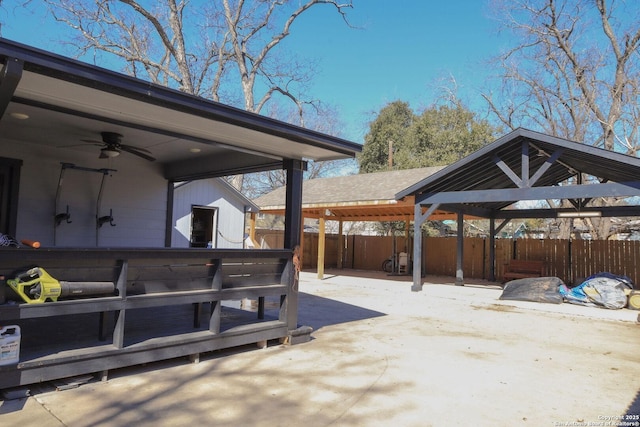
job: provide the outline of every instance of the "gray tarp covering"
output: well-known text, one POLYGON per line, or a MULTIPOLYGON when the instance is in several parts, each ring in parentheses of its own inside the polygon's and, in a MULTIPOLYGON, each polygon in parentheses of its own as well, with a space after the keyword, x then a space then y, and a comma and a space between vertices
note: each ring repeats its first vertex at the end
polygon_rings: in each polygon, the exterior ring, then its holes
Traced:
POLYGON ((533 278, 518 279, 510 281, 505 284, 502 295, 500 297, 501 300, 516 300, 558 304, 563 303, 563 298, 559 291, 559 287, 564 284, 561 279, 554 277, 537 277, 533 278))

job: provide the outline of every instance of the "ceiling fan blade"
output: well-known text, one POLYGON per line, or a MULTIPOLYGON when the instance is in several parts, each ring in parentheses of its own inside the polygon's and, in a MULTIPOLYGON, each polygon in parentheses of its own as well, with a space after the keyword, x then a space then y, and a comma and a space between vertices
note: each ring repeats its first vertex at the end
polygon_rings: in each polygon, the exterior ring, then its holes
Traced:
POLYGON ((127 148, 137 151, 149 154, 152 152, 147 149, 124 144, 119 144, 119 147, 122 148, 124 147, 127 148))
POLYGON ((80 141, 87 143, 95 145, 104 145, 106 144, 102 141, 97 140, 93 139, 83 139, 80 141))
MULTIPOLYGON (((90 142, 88 141, 84 141, 85 143, 78 144, 62 145, 61 145, 56 148, 68 148, 83 147, 87 147, 87 146, 86 142, 90 142)), ((92 141, 92 145, 100 146, 104 145, 101 143, 93 143, 92 141)))
POLYGON ((153 157, 141 151, 148 151, 144 149, 135 148, 130 146, 124 145, 120 145, 119 149, 126 151, 132 154, 136 155, 149 161, 153 161, 157 160, 153 157))

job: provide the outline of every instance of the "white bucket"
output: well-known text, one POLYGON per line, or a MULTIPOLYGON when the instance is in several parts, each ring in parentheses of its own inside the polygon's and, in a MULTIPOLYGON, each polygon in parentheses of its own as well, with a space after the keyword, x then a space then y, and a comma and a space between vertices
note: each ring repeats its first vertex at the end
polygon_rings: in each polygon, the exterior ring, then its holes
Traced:
POLYGON ((8 325, 0 328, 0 365, 16 364, 19 360, 20 342, 20 327, 16 325, 8 325))

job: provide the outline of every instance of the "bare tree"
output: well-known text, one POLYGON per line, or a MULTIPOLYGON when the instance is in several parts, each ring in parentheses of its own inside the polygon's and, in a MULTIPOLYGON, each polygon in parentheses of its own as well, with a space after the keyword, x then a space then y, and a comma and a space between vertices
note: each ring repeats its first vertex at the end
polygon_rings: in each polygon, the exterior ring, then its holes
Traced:
MULTIPOLYGON (((640 142, 637 132, 640 115, 638 100, 640 93, 640 20, 636 4, 603 0, 495 0, 494 5, 502 24, 516 36, 517 44, 502 54, 495 63, 500 64, 499 88, 496 92, 486 91, 483 95, 491 111, 500 122, 511 129, 521 126, 535 128, 553 135, 636 156, 640 142)), ((609 221, 603 218, 597 225, 596 234, 600 237, 608 237, 609 221)))
MULTIPOLYGON (((325 5, 333 7, 347 24, 346 13, 352 7, 352 0, 322 0, 291 1, 281 0, 226 0, 206 2, 194 2, 186 0, 159 0, 142 2, 135 0, 45 0, 56 20, 66 24, 77 31, 77 37, 68 42, 76 49, 78 57, 93 54, 97 57, 105 53, 123 63, 122 69, 131 75, 253 112, 262 113, 266 105, 277 96, 295 106, 297 113, 296 122, 303 126, 306 110, 317 106, 318 100, 304 98, 305 89, 313 74, 313 62, 297 60, 294 55, 278 49, 290 34, 297 19, 316 6, 325 5)), ((232 182, 235 188, 242 189, 243 177, 238 175, 232 182)))
POLYGON ((488 92, 483 95, 492 110, 504 125, 514 128, 523 122, 534 124, 547 132, 579 141, 590 141, 594 145, 611 150, 617 149, 633 155, 638 149, 638 143, 635 124, 638 118, 638 79, 640 75, 640 32, 637 8, 630 5, 626 8, 608 0, 521 0, 511 1, 497 0, 495 4, 505 26, 517 36, 518 44, 497 58, 502 70, 500 76, 502 91, 499 98, 488 92))
POLYGON ((57 20, 65 23, 77 31, 78 37, 68 42, 76 49, 78 56, 107 53, 121 60, 127 72, 137 77, 232 105, 240 106, 249 111, 259 112, 275 94, 283 95, 300 109, 307 102, 298 91, 310 79, 312 70, 306 69, 302 62, 295 62, 292 55, 278 58, 277 49, 283 40, 290 35, 294 22, 304 13, 317 5, 331 5, 346 20, 346 10, 352 7, 351 0, 341 3, 336 0, 310 0, 299 2, 276 0, 247 1, 243 0, 226 0, 200 3, 183 0, 158 0, 151 2, 139 2, 135 0, 44 0, 57 20))

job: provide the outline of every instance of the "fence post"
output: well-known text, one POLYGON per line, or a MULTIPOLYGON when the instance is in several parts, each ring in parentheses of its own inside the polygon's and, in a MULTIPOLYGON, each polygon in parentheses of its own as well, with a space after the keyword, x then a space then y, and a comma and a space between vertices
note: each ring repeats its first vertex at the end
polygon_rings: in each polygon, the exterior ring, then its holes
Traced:
POLYGON ((572 285, 573 284, 574 284, 575 279, 575 275, 573 266, 572 251, 572 240, 568 239, 567 245, 568 267, 568 272, 569 276, 568 279, 572 285))

